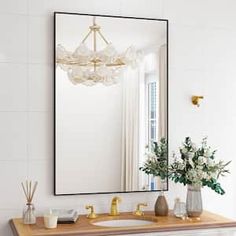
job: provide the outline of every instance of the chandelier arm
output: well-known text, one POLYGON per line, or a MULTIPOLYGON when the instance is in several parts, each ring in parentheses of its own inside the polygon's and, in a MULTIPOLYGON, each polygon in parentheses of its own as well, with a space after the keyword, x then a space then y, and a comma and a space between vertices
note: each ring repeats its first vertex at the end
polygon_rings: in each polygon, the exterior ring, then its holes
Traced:
POLYGON ((96 37, 96 30, 94 30, 93 33, 93 49, 95 53, 97 50, 97 46, 96 42, 97 38, 96 37))
POLYGON ((82 43, 84 43, 90 35, 92 32, 91 28, 88 33, 84 38, 82 41, 82 43))
MULTIPOLYGON (((97 50, 97 44, 96 39, 97 41, 97 36, 96 32, 98 31, 94 30, 93 33, 93 37, 94 41, 93 44, 95 54, 97 50)), ((94 72, 96 72, 96 64, 94 61, 93 66, 94 64, 94 72)))
POLYGON ((123 66, 126 64, 122 62, 118 62, 120 63, 114 63, 104 64, 108 67, 118 67, 123 66))
POLYGON ((100 31, 99 29, 98 31, 99 35, 100 35, 104 42, 108 45, 109 43, 100 31))

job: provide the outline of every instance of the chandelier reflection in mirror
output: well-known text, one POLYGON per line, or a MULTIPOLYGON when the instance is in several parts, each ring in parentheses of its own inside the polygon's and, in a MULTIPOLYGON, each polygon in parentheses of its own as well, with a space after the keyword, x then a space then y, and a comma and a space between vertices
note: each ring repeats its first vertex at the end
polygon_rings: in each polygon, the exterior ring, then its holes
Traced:
POLYGON ((118 53, 114 46, 104 36, 101 31, 101 27, 96 24, 96 17, 93 17, 93 25, 89 26, 89 31, 80 44, 74 52, 67 51, 62 45, 58 44, 56 51, 56 63, 61 69, 67 73, 69 79, 74 85, 79 84, 83 84, 88 86, 92 86, 98 83, 101 83, 105 85, 111 85, 117 83, 119 78, 122 73, 123 69, 127 66, 134 68, 136 68, 141 58, 141 53, 137 52, 133 46, 128 47, 124 53, 118 53), (92 37, 92 50, 85 44, 89 37, 92 37), (98 50, 98 45, 97 40, 102 41, 105 45, 104 49, 98 50))

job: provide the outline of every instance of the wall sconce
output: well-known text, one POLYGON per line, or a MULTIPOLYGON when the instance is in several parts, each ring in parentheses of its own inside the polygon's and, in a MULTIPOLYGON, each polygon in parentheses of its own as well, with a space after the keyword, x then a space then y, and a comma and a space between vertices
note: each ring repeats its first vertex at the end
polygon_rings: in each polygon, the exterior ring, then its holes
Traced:
POLYGON ((202 96, 192 96, 192 104, 197 106, 198 108, 200 105, 200 99, 204 99, 204 97, 202 96))

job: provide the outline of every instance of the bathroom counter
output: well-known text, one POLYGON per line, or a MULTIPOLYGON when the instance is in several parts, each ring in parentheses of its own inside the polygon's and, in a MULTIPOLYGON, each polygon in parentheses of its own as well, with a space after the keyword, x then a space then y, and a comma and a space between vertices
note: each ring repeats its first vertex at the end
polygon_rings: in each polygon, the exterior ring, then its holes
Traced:
MULTIPOLYGON (((150 218, 154 221, 151 225, 127 227, 108 227, 96 226, 91 224, 92 222, 101 220, 110 218, 107 214, 99 214, 97 219, 91 220, 87 219, 85 215, 81 215, 75 224, 59 224, 56 229, 45 229, 42 217, 38 217, 35 225, 24 225, 21 218, 11 219, 10 224, 13 232, 15 236, 45 236, 49 235, 60 236, 84 235, 88 236, 115 235, 140 234, 145 235, 149 233, 156 233, 150 235, 160 235, 156 232, 166 232, 186 231, 188 232, 198 230, 221 229, 233 229, 234 226, 236 231, 236 221, 231 220, 221 216, 206 211, 205 210, 200 219, 184 220, 174 217, 172 212, 169 213, 169 216, 163 217, 155 217, 153 212, 145 212, 145 216, 150 218)), ((121 213, 120 216, 116 216, 115 219, 123 218, 136 219, 140 219, 140 217, 134 216, 130 213, 121 213)), ((115 217, 110 217, 112 220, 115 217)))

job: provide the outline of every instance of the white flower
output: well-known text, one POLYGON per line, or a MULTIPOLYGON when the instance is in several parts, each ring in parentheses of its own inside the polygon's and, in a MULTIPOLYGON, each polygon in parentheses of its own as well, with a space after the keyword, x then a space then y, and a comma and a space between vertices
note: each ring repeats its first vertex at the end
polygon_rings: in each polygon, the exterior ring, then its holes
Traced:
POLYGON ((154 153, 150 152, 147 152, 149 153, 145 153, 147 154, 145 155, 147 159, 147 161, 149 161, 154 162, 156 159, 156 155, 154 153))
POLYGON ((208 158, 207 161, 208 166, 212 167, 213 166, 215 165, 215 161, 210 158, 208 158))
POLYGON ((182 148, 181 151, 184 155, 185 154, 189 152, 188 151, 186 148, 182 148))
POLYGON ((208 173, 206 173, 205 179, 208 180, 210 180, 212 178, 210 174, 208 173))
POLYGON ((187 154, 188 158, 192 159, 194 156, 194 152, 188 152, 187 154))
POLYGON ((192 170, 189 170, 187 174, 188 178, 192 181, 196 181, 195 180, 197 177, 197 171, 194 169, 190 169, 192 170))
POLYGON ((201 180, 202 179, 208 179, 209 177, 208 173, 206 172, 202 172, 201 180))
POLYGON ((196 167, 198 170, 202 170, 203 169, 203 165, 197 165, 196 167))
POLYGON ((183 170, 185 169, 185 164, 183 163, 178 163, 178 169, 183 170))
POLYGON ((211 153, 209 149, 208 148, 204 154, 205 157, 208 158, 211 156, 211 153))
POLYGON ((216 179, 217 177, 217 173, 215 172, 211 172, 209 175, 209 179, 213 178, 216 179))
POLYGON ((200 156, 198 157, 198 161, 200 164, 204 164, 206 161, 205 157, 204 156, 200 156))
POLYGON ((197 150, 197 147, 195 143, 191 143, 193 144, 191 145, 194 152, 195 151, 197 150))
POLYGON ((189 159, 188 161, 191 167, 194 168, 194 163, 192 159, 189 159))

